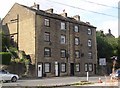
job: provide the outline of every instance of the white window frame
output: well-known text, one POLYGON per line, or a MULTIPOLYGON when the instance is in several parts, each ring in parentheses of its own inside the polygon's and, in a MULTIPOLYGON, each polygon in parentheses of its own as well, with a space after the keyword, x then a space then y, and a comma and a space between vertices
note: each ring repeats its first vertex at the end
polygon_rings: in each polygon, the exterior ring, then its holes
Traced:
POLYGON ((92 40, 90 39, 88 39, 88 46, 91 47, 92 45, 92 40))
POLYGON ((61 63, 61 72, 66 72, 66 63, 61 63))
POLYGON ((85 72, 89 71, 88 70, 88 65, 89 64, 85 63, 84 68, 85 68, 85 72))
POLYGON ((61 30, 66 30, 66 23, 65 22, 61 22, 61 30))
POLYGON ((75 50, 75 58, 80 58, 80 51, 79 50, 75 50))
POLYGON ((92 31, 89 27, 88 29, 88 35, 91 35, 92 33, 92 31))
POLYGON ((60 40, 61 44, 65 44, 66 42, 66 36, 65 35, 61 35, 61 36, 60 40))
POLYGON ((88 68, 89 66, 89 70, 90 72, 93 71, 93 64, 91 63, 89 63, 88 68))
POLYGON ((79 45, 79 37, 75 37, 75 45, 79 45))
POLYGON ((50 26, 50 19, 45 18, 45 26, 50 26))
POLYGON ((76 72, 80 72, 80 64, 78 62, 75 66, 76 70, 76 72))
POLYGON ((44 65, 45 69, 45 73, 49 73, 50 71, 50 63, 45 63, 44 65))
POLYGON ((66 50, 65 49, 61 49, 61 57, 64 58, 66 57, 66 50))
POLYGON ((50 40, 50 33, 49 32, 45 32, 44 35, 44 40, 49 42, 50 40))
POLYGON ((46 57, 50 57, 51 55, 51 49, 49 48, 44 48, 44 56, 46 57))
POLYGON ((88 52, 88 58, 91 59, 92 59, 92 52, 90 52, 92 51, 88 52))
POLYGON ((74 27, 74 32, 79 32, 79 28, 76 24, 74 27))

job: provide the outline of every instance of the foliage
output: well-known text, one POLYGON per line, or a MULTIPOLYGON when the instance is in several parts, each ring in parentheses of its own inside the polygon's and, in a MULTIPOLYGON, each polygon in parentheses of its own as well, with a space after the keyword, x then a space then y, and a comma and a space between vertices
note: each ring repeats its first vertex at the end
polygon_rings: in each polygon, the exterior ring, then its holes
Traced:
POLYGON ((0 52, 0 57, 3 57, 1 58, 0 59, 1 62, 2 60, 2 64, 5 65, 9 65, 11 60, 11 54, 8 52, 0 52))
POLYGON ((105 34, 101 31, 97 31, 96 35, 97 43, 97 51, 98 53, 97 54, 98 58, 106 58, 108 62, 110 59, 110 57, 114 56, 113 55, 113 48, 111 44, 107 41, 105 34))
POLYGON ((96 33, 97 47, 97 53, 98 59, 101 58, 106 58, 108 63, 110 64, 110 62, 112 67, 112 61, 111 57, 116 56, 118 56, 118 58, 117 62, 116 67, 120 67, 120 37, 118 38, 113 37, 115 36, 109 36, 105 35, 103 31, 97 31, 96 33))
POLYGON ((4 33, 0 31, 0 35, 2 38, 1 37, 2 41, 2 51, 5 52, 6 52, 6 46, 9 47, 10 45, 10 41, 8 37, 7 36, 6 37, 4 33))

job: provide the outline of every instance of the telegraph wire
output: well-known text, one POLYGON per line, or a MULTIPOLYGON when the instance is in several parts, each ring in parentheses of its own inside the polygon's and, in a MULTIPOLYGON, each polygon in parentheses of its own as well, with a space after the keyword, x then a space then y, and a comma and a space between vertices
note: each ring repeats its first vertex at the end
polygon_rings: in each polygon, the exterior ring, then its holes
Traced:
POLYGON ((103 15, 111 17, 117 18, 119 17, 115 16, 103 13, 94 11, 88 10, 78 7, 66 4, 54 1, 50 0, 47 0, 47 1, 55 3, 66 6, 77 9, 85 11, 94 13, 103 15))
POLYGON ((107 5, 94 2, 86 0, 82 0, 82 1, 94 4, 99 5, 106 7, 108 7, 116 9, 120 9, 119 7, 116 7, 107 5))

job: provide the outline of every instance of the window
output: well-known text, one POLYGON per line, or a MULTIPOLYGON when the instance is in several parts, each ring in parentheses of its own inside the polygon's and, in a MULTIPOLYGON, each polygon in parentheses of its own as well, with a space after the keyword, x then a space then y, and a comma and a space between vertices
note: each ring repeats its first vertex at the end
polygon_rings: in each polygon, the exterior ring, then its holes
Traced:
POLYGON ((63 22, 61 22, 61 30, 65 30, 66 28, 66 24, 63 22))
POLYGON ((66 72, 66 64, 65 63, 61 63, 61 72, 66 72))
POLYGON ((92 51, 88 52, 88 58, 91 59, 92 59, 92 52, 90 52, 92 51))
POLYGON ((89 71, 93 71, 93 64, 89 64, 89 71))
POLYGON ((45 26, 50 26, 50 20, 49 19, 45 19, 45 26))
POLYGON ((91 35, 92 33, 91 29, 88 29, 88 35, 91 35))
POLYGON ((61 35, 61 44, 65 44, 66 42, 66 37, 63 35, 61 35))
POLYGON ((49 63, 45 63, 45 72, 48 73, 50 72, 50 68, 51 64, 49 63))
POLYGON ((89 64, 85 63, 85 71, 88 71, 88 65, 89 64))
POLYGON ((75 56, 76 58, 80 58, 80 51, 78 50, 75 51, 75 56))
POLYGON ((44 34, 44 40, 49 42, 50 40, 50 33, 46 32, 44 34))
POLYGON ((79 45, 79 38, 77 36, 75 39, 75 45, 79 45))
POLYGON ((62 49, 61 52, 61 57, 64 58, 66 57, 66 50, 62 49))
POLYGON ((44 56, 46 57, 50 57, 51 55, 51 49, 49 48, 45 48, 44 51, 44 56))
POLYGON ((76 72, 80 72, 80 64, 79 63, 75 65, 76 71, 76 72))
POLYGON ((88 46, 91 47, 92 45, 91 39, 89 39, 88 42, 88 46))
POLYGON ((74 28, 74 32, 79 32, 79 30, 78 26, 75 25, 74 28))

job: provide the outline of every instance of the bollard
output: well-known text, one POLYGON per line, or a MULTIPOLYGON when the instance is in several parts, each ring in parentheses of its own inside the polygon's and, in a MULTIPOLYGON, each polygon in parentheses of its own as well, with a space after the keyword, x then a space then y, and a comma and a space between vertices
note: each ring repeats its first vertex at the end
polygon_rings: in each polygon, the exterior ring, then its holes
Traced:
POLYGON ((89 81, 89 72, 87 72, 87 81, 89 81))

